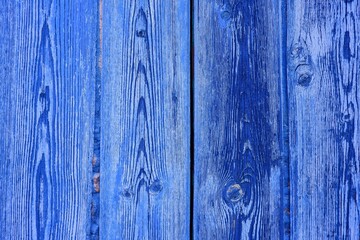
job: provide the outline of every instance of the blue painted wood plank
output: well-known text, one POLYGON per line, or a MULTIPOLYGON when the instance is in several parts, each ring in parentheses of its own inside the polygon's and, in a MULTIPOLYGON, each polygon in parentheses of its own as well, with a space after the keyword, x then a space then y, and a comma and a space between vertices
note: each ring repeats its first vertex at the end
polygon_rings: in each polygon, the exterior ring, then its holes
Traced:
POLYGON ((360 239, 360 171, 360 121, 359 106, 360 76, 359 39, 360 2, 356 0, 332 1, 288 0, 288 69, 290 133, 291 201, 291 238, 296 239, 360 239))
POLYGON ((189 239, 190 223, 190 148, 189 144, 190 132, 189 116, 190 68, 190 15, 189 1, 126 0, 122 1, 103 1, 103 20, 102 24, 103 38, 102 59, 103 63, 101 89, 101 144, 100 239, 189 239))
POLYGON ((194 68, 195 72, 194 83, 194 137, 195 160, 194 183, 194 239, 287 239, 289 231, 288 218, 289 210, 286 203, 288 184, 284 174, 287 170, 286 161, 286 135, 280 132, 285 129, 286 111, 280 107, 280 103, 286 107, 282 94, 286 95, 282 83, 284 64, 282 45, 283 33, 280 28, 284 23, 282 19, 282 1, 208 1, 194 0, 194 68))
POLYGON ((97 3, 90 1, 2 1, 0 13, 1 49, 0 68, 1 80, 0 86, 1 98, 0 131, 1 135, 0 154, 1 161, 0 168, 0 230, 2 239, 86 239, 90 233, 91 169, 91 161, 93 145, 94 98, 96 61, 97 17, 97 3))

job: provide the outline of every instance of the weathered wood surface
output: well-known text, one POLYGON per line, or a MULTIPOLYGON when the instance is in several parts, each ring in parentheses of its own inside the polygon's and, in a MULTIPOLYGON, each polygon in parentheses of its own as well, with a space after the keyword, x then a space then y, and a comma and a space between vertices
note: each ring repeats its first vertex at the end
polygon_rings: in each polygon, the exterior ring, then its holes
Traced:
POLYGON ((190 148, 189 144, 190 124, 189 112, 190 66, 190 16, 190 8, 189 1, 125 0, 103 1, 103 18, 102 27, 103 35, 101 115, 101 154, 100 229, 101 239, 188 239, 190 226, 190 148))
POLYGON ((195 166, 194 177, 194 239, 283 239, 287 237, 289 230, 286 202, 287 182, 285 184, 282 176, 286 176, 286 152, 281 146, 282 131, 284 122, 280 106, 282 89, 281 78, 282 65, 281 36, 281 4, 277 1, 208 1, 194 0, 194 7, 194 95, 195 166))
POLYGON ((3 1, 0 10, 0 122, 0 232, 3 239, 190 239, 360 239, 360 170, 359 57, 360 7, 359 0, 284 0, 278 1, 252 0, 194 0, 192 9, 190 0, 168 1, 151 0, 71 1, 3 1), (191 198, 190 151, 194 151, 194 179, 193 219, 190 219, 191 198), (190 24, 193 24, 193 66, 190 60, 190 24), (194 70, 193 89, 190 80, 190 67, 194 70), (190 135, 192 123, 194 128, 193 140, 190 135), (193 109, 189 105, 193 93, 193 109), (189 22, 192 10, 194 23, 189 22), (189 116, 192 109, 194 121, 189 116))
POLYGON ((288 74, 289 96, 291 175, 291 235, 293 239, 360 239, 360 206, 359 202, 360 174, 360 116, 359 112, 360 68, 359 52, 360 46, 360 26, 359 22, 360 14, 359 0, 326 1, 316 0, 288 0, 288 74))
POLYGON ((2 1, 0 11, 1 50, 0 59, 1 124, 0 129, 1 136, 0 153, 0 230, 2 239, 85 239, 90 233, 90 226, 88 222, 90 211, 91 185, 91 158, 93 149, 94 91, 96 55, 97 19, 97 3, 89 1, 74 1, 63 3, 56 1, 2 1))

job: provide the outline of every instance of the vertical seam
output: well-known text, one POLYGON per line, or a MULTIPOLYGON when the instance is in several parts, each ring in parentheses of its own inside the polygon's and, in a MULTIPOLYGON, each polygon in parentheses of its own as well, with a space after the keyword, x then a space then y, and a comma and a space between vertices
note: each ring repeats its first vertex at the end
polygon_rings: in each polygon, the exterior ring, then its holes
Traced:
POLYGON ((194 161, 194 130, 195 132, 194 125, 194 15, 193 17, 194 11, 194 0, 190 0, 190 162, 190 218, 190 239, 192 240, 194 237, 194 225, 193 227, 194 222, 193 217, 194 219, 194 161))
POLYGON ((290 221, 290 175, 289 142, 289 117, 288 110, 289 112, 288 98, 287 75, 287 0, 281 0, 279 5, 280 17, 279 25, 280 31, 280 113, 281 117, 280 142, 281 152, 282 166, 281 170, 282 174, 282 194, 281 198, 282 212, 282 221, 280 225, 281 227, 280 232, 281 230, 284 239, 290 239, 290 226, 291 228, 290 221))

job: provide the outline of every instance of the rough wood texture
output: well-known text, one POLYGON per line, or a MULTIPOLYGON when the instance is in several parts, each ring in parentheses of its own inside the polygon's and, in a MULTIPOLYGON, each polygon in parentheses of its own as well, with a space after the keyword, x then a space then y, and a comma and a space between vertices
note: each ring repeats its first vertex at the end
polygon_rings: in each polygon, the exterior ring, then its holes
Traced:
POLYGON ((67 3, 59 1, 2 1, 0 13, 1 49, 0 59, 1 71, 0 89, 1 93, 1 112, 0 179, 0 230, 2 239, 86 239, 90 230, 88 222, 89 217, 91 156, 93 148, 94 86, 96 57, 95 53, 97 18, 97 4, 86 1, 74 1, 67 3))
POLYGON ((100 234, 102 239, 189 239, 190 150, 189 141, 190 127, 189 123, 190 55, 190 44, 189 1, 125 0, 103 1, 103 60, 101 110, 101 195, 100 234))
POLYGON ((276 1, 208 1, 194 0, 194 20, 195 54, 194 58, 195 80, 195 106, 195 164, 194 235, 194 239, 285 239, 289 231, 285 220, 288 210, 284 208, 285 204, 283 175, 285 151, 280 148, 280 140, 283 121, 280 112, 281 79, 280 75, 282 61, 280 61, 281 51, 280 13, 281 5, 276 1))
POLYGON ((359 52, 360 40, 359 36, 360 30, 359 20, 360 14, 359 0, 326 1, 316 0, 288 0, 288 69, 291 165, 291 234, 293 239, 360 239, 360 206, 359 202, 360 172, 360 125, 359 110, 360 70, 359 52))

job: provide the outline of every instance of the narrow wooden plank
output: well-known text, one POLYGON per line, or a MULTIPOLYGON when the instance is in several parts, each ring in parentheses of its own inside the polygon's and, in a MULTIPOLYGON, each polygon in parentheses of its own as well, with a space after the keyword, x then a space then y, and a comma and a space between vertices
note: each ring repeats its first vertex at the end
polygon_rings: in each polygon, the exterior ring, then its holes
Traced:
POLYGON ((10 163, 10 157, 8 153, 11 145, 11 139, 9 136, 8 124, 10 123, 10 115, 8 110, 10 107, 11 92, 8 90, 11 83, 13 60, 12 58, 14 49, 9 47, 13 44, 14 36, 13 26, 14 10, 13 4, 10 0, 0 8, 0 32, 3 37, 0 42, 0 74, 1 78, 0 85, 0 117, 1 121, 0 128, 0 135, 2 136, 0 139, 0 156, 2 160, 0 166, 0 232, 2 233, 6 233, 7 227, 7 222, 6 220, 9 215, 6 210, 6 203, 9 196, 6 194, 9 181, 8 180, 8 167, 10 163))
POLYGON ((94 87, 96 66, 97 10, 97 3, 89 1, 3 1, 1 9, 1 57, 0 61, 1 77, 1 121, 0 172, 1 176, 0 199, 0 227, 2 239, 85 239, 90 230, 89 224, 91 188, 91 159, 93 148, 94 87))
POLYGON ((139 0, 103 1, 103 59, 101 107, 101 148, 100 239, 189 239, 189 198, 190 180, 189 111, 190 74, 189 11, 189 1, 185 0, 175 1, 139 0))
POLYGON ((360 68, 359 54, 360 40, 358 35, 360 31, 360 6, 358 0, 329 1, 313 0, 288 0, 288 45, 289 65, 288 69, 290 133, 291 179, 291 235, 293 239, 360 239, 360 206, 359 202, 360 174, 360 116, 359 112, 360 68))
POLYGON ((285 239, 289 228, 285 220, 287 215, 285 191, 288 185, 284 181, 286 150, 280 148, 280 140, 284 122, 280 106, 282 89, 280 72, 282 71, 281 48, 281 3, 277 1, 208 1, 194 0, 195 70, 195 113, 195 177, 194 222, 194 239, 285 239))

